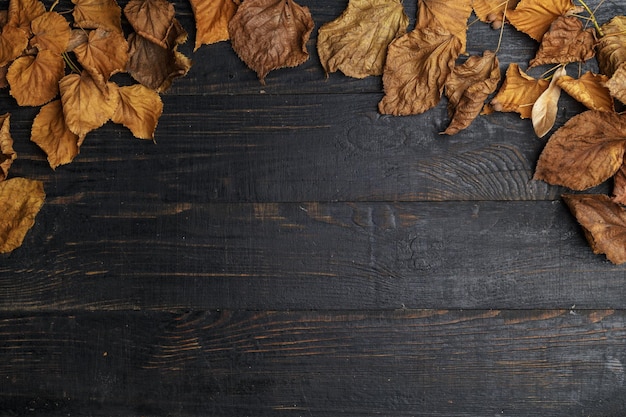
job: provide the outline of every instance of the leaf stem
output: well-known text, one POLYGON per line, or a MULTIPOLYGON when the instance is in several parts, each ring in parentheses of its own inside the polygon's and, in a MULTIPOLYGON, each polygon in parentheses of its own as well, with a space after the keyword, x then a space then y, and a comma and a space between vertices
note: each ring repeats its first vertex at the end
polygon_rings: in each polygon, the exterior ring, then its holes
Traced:
POLYGON ((53 4, 51 5, 49 10, 50 12, 54 10, 54 8, 58 5, 60 0, 55 0, 53 4))
POLYGON ((506 0, 504 3, 503 15, 502 20, 502 25, 500 28, 500 32, 497 46, 495 51, 494 54, 497 54, 500 49, 503 37, 504 28, 506 20, 506 13, 508 9, 508 4, 509 0, 506 0))
POLYGON ((585 0, 578 0, 579 2, 582 6, 590 15, 591 21, 593 22, 594 26, 600 37, 604 37, 604 33, 597 21, 594 13, 584 1, 585 0))
POLYGON ((62 55, 63 59, 73 72, 80 74, 81 70, 78 67, 73 61, 67 52, 63 52, 62 55))

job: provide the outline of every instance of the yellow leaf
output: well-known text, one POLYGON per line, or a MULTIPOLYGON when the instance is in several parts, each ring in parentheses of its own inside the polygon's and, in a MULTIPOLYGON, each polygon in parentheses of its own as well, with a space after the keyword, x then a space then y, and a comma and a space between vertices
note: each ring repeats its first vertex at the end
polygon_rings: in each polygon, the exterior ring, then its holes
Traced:
POLYGON ((10 114, 7 113, 0 116, 0 181, 4 181, 13 162, 17 157, 17 155, 13 148, 13 140, 10 133, 10 114))
POLYGON ((558 79, 557 83, 564 91, 591 110, 608 111, 614 111, 614 102, 608 88, 605 86, 608 80, 607 76, 600 74, 595 74, 589 71, 577 79, 568 76, 564 76, 558 79))
POLYGON ((190 0, 196 24, 196 34, 194 51, 202 45, 211 44, 229 39, 228 28, 228 23, 235 13, 239 4, 239 0, 190 0))
POLYGON ((95 80, 102 83, 106 82, 112 74, 125 71, 128 60, 128 44, 122 33, 116 32, 110 32, 103 29, 97 29, 90 32, 88 36, 87 42, 79 44, 73 50, 79 63, 90 73, 95 80))
POLYGON ((420 114, 437 105, 440 100, 445 83, 452 71, 456 59, 460 54, 462 46, 459 38, 443 30, 427 28, 416 28, 416 29, 394 40, 389 47, 383 75, 383 83, 385 95, 378 105, 379 111, 383 114, 403 115, 420 114))
POLYGON ((350 0, 347 7, 339 18, 325 24, 318 30, 317 50, 322 64, 327 74, 339 70, 349 77, 364 78, 370 75, 382 75, 388 44, 395 38, 404 34, 409 21, 400 0, 350 0))
POLYGON ((0 221, 0 253, 8 253, 21 246, 27 233, 34 224, 36 215, 40 211, 45 199, 45 195, 42 182, 23 178, 14 178, 0 183, 0 213, 2 213, 0 221))
POLYGON ((505 15, 505 8, 508 15, 508 12, 516 7, 520 0, 472 0, 472 6, 475 13, 480 21, 491 24, 495 22, 503 23, 505 15))
POLYGON ((95 29, 100 28, 109 31, 113 31, 122 32, 121 23, 121 9, 115 0, 71 0, 75 6, 73 11, 74 25, 84 29, 95 29))
POLYGON ((521 118, 531 118, 533 105, 537 99, 548 87, 550 81, 544 80, 538 80, 529 76, 521 70, 516 63, 511 63, 507 69, 504 82, 497 94, 491 101, 494 110, 501 112, 515 112, 519 113, 521 118))
POLYGON ((9 67, 7 74, 7 80, 11 88, 10 93, 16 100, 19 106, 40 106, 52 100, 58 93, 58 82, 64 75, 65 64, 62 56, 49 50, 42 50, 35 56, 25 55, 15 60, 9 67), (36 84, 37 88, 33 88, 36 84))
POLYGON ((70 40, 71 30, 68 21, 62 16, 55 12, 46 12, 33 20, 31 27, 33 36, 30 41, 31 46, 36 47, 39 51, 44 50, 49 50, 55 53, 60 54, 65 51, 70 40))
POLYGON ((558 85, 558 79, 561 77, 566 75, 566 70, 564 66, 556 70, 548 87, 538 98, 533 105, 531 115, 534 130, 537 136, 541 138, 547 134, 552 128, 556 120, 558 109, 558 101, 561 93, 561 89, 558 85))
POLYGON ((136 85, 119 87, 120 101, 118 108, 112 117, 112 121, 116 123, 121 124, 130 129, 134 136, 140 139, 154 139, 154 133, 163 110, 163 105, 159 94, 143 85, 138 84, 136 85))
POLYGON ((545 33, 549 30, 550 26, 555 19, 560 16, 582 11, 582 7, 575 6, 571 0, 521 0, 518 4, 515 9, 508 12, 506 16, 516 29, 527 34, 535 40, 540 41, 545 33))
POLYGON ((42 107, 33 122, 31 130, 31 141, 35 143, 47 154, 47 158, 51 168, 54 169, 60 165, 67 164, 71 162, 79 153, 79 137, 70 131, 65 122, 62 105, 60 100, 55 100, 42 107))
POLYGON ((442 29, 455 36, 461 40, 462 48, 461 52, 465 51, 466 43, 467 21, 472 11, 471 0, 418 0, 418 9, 416 27, 423 28, 433 28, 442 29))

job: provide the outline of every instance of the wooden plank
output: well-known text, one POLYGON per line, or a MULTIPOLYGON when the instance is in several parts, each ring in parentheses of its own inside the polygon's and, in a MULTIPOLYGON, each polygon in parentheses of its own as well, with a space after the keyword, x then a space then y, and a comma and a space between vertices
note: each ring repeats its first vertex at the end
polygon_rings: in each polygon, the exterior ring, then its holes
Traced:
POLYGON ((625 312, 612 310, 474 311, 403 310, 380 312, 319 312, 311 311, 269 312, 195 311, 176 313, 124 312, 4 316, 0 319, 1 345, 0 377, 4 383, 0 396, 0 407, 6 415, 175 415, 266 416, 301 415, 332 416, 414 415, 423 416, 529 415, 558 416, 620 415, 626 406, 624 380, 625 312))
POLYGON ((561 202, 348 203, 244 204, 184 204, 131 194, 111 193, 68 204, 64 199, 46 205, 24 246, 2 259, 0 269, 1 311, 101 309, 170 309, 175 308, 222 309, 289 309, 502 308, 622 308, 626 307, 625 266, 613 266, 602 256, 594 255, 586 244, 580 228, 561 202))

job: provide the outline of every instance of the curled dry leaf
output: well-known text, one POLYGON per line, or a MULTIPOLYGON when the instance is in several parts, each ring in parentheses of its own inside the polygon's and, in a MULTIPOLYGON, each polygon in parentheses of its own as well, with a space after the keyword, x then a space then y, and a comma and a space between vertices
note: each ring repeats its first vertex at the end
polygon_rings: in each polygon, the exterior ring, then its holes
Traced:
POLYGON ((516 7, 520 0, 472 0, 472 7, 478 19, 485 23, 489 23, 492 24, 496 22, 503 23, 505 16, 505 8, 507 16, 508 12, 516 7))
POLYGON ((613 195, 612 200, 617 203, 624 205, 626 204, 626 157, 625 160, 622 164, 619 169, 616 173, 613 178, 613 195))
POLYGON ((168 48, 166 41, 169 32, 175 17, 175 12, 174 5, 166 0, 131 0, 124 8, 124 14, 135 31, 137 33, 143 37, 159 45, 164 48, 168 48))
POLYGON ((44 4, 38 0, 10 0, 9 2, 7 26, 19 27, 29 35, 31 34, 31 22, 46 12, 44 4))
POLYGON ((34 224, 36 216, 40 210, 45 200, 45 195, 42 182, 23 178, 14 178, 0 183, 0 210, 3 214, 0 218, 0 253, 8 253, 21 246, 27 233, 34 224))
POLYGON ((534 59, 530 60, 530 67, 548 64, 566 64, 572 62, 582 62, 594 57, 596 40, 594 29, 584 29, 583 24, 579 18, 570 16, 559 16, 551 25, 549 31, 544 34, 538 51, 534 59))
POLYGON ((616 69, 611 78, 605 84, 609 91, 611 96, 617 99, 623 103, 626 103, 626 61, 616 69))
POLYGON ((59 85, 66 125, 74 134, 78 135, 81 143, 89 132, 104 125, 112 116, 116 110, 119 103, 118 86, 111 82, 102 85, 94 80, 88 72, 84 71, 80 74, 69 74, 62 78, 59 85))
POLYGON ((388 46, 394 38, 405 34, 409 21, 400 0, 350 0, 347 7, 340 17, 323 25, 318 31, 317 48, 321 63, 327 74, 339 70, 348 76, 356 78, 364 78, 370 75, 382 75, 388 46))
POLYGON ((270 71, 281 68, 297 66, 305 62, 309 56, 306 45, 314 26, 313 20, 308 8, 299 5, 292 0, 245 0, 240 6, 228 25, 229 32, 233 49, 245 64, 257 73, 259 79, 263 85, 266 76, 270 71))
POLYGON ((501 78, 498 60, 494 52, 485 51, 482 57, 472 56, 463 64, 454 68, 451 75, 445 85, 446 94, 449 100, 448 107, 449 114, 452 119, 450 125, 443 133, 452 135, 469 126, 480 113, 488 96, 494 92, 501 78))
POLYGON ((570 210, 582 227, 589 244, 595 254, 605 254, 608 260, 615 264, 621 264, 626 262, 626 211, 618 204, 614 203, 607 195, 579 194, 570 194, 562 196, 570 210))
POLYGON ((614 73, 626 60, 626 16, 616 16, 608 22, 602 25, 601 28, 604 35, 599 41, 597 48, 597 56, 599 67, 601 72, 611 78, 614 73))
POLYGON ((445 0, 418 0, 418 10, 417 14, 416 27, 424 28, 428 27, 433 28, 442 28, 451 34, 457 37, 461 40, 462 48, 461 52, 465 52, 467 25, 467 21, 472 11, 471 0, 457 0, 453 1, 445 0))
POLYGON ((541 138, 547 134, 552 128, 556 120, 558 109, 558 101, 560 97, 561 89, 558 85, 558 79, 566 75, 566 71, 565 67, 559 67, 554 73, 551 81, 548 87, 538 98, 533 105, 531 115, 532 124, 536 135, 541 138))
POLYGON ((491 101, 491 105, 495 111, 504 112, 515 112, 519 113, 521 118, 531 118, 532 114, 532 108, 535 102, 539 97, 548 87, 549 81, 541 79, 537 80, 523 72, 516 63, 511 63, 507 69, 504 82, 496 95, 491 101))
POLYGON ((27 32, 16 26, 7 24, 2 29, 0 36, 0 66, 5 66, 21 55, 28 45, 28 36, 27 32))
POLYGON ((116 32, 112 32, 101 29, 96 29, 89 32, 86 42, 80 44, 74 48, 74 52, 78 61, 83 67, 97 81, 104 84, 113 74, 125 71, 128 60, 128 44, 122 33, 116 32))
POLYGON ((9 66, 7 74, 7 80, 10 86, 10 93, 16 100, 19 106, 40 106, 50 101, 58 94, 59 90, 58 83, 64 75, 65 68, 65 64, 61 55, 48 50, 44 50, 39 52, 36 56, 26 55, 18 58, 9 66), (37 85, 37 89, 32 87, 37 85))
POLYGON ((79 137, 68 129, 65 120, 62 105, 60 100, 55 100, 42 107, 33 122, 31 130, 31 141, 35 143, 47 154, 47 159, 52 170, 61 165, 70 163, 79 153, 79 137))
POLYGON ((527 34, 532 38, 540 42, 543 36, 549 29, 553 21, 560 16, 575 13, 585 9, 575 6, 571 0, 521 0, 518 4, 515 9, 508 12, 506 16, 516 29, 527 34))
POLYGON ((239 0, 190 0, 190 1, 196 24, 196 34, 194 51, 202 45, 211 44, 229 39, 228 28, 228 23, 235 13, 240 2, 239 0))
POLYGON ((421 28, 416 29, 396 39, 390 44, 383 75, 383 83, 385 95, 378 105, 381 114, 404 115, 417 114, 422 113, 437 105, 441 98, 444 86, 453 69, 455 61, 461 52, 462 46, 459 38, 441 29, 421 28))
POLYGON ((70 39, 71 31, 68 21, 62 16, 55 12, 46 12, 33 20, 31 27, 33 36, 30 40, 30 45, 37 48, 39 51, 48 50, 57 54, 60 54, 66 50, 70 39))
POLYGON ((158 93, 142 85, 136 85, 119 87, 120 100, 118 108, 111 118, 113 122, 124 125, 132 132, 134 136, 140 139, 154 139, 154 133, 163 110, 163 104, 158 93))
POLYGON ((622 164, 626 147, 626 117, 614 113, 589 110, 571 118, 551 136, 539 158, 533 179, 542 180, 553 185, 562 185, 574 190, 584 190, 602 183, 614 175, 622 164))
POLYGON ((10 114, 7 113, 0 116, 0 181, 4 181, 13 162, 17 157, 17 155, 13 148, 13 140, 10 133, 10 114))
POLYGON ((591 110, 608 111, 614 111, 614 102, 608 88, 604 85, 608 82, 608 77, 602 74, 596 74, 588 71, 578 79, 566 75, 561 77, 557 81, 557 85, 563 89, 568 94, 591 110))
POLYGON ((95 29, 100 28, 109 31, 114 31, 121 32, 121 9, 115 0, 71 0, 75 6, 73 10, 74 26, 86 29, 95 29))

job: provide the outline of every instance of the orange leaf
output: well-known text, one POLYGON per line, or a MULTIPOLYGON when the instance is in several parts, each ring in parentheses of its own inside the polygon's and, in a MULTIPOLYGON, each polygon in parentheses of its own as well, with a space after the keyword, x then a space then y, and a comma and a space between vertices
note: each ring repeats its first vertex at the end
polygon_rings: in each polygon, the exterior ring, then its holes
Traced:
POLYGON ((609 261, 615 264, 621 264, 626 262, 626 212, 621 206, 610 200, 607 195, 581 194, 562 195, 565 202, 582 227, 589 244, 595 254, 604 253, 609 261))
POLYGON ((378 105, 381 114, 406 115, 422 113, 437 105, 440 100, 445 83, 452 71, 456 59, 459 55, 462 47, 459 38, 443 30, 427 28, 417 28, 411 32, 396 39, 390 44, 383 75, 383 83, 385 95, 378 105))
POLYGON ((340 70, 346 75, 357 78, 364 78, 370 75, 382 75, 388 44, 395 38, 405 33, 409 22, 408 16, 404 13, 404 8, 399 0, 350 0, 347 7, 340 17, 323 25, 318 32, 317 48, 321 63, 327 74, 340 70))
POLYGON ((549 31, 545 33, 541 41, 540 47, 534 59, 530 61, 530 67, 548 64, 564 64, 572 62, 582 62, 594 57, 596 40, 594 29, 584 29, 581 20, 576 17, 559 16, 551 25, 549 31))
POLYGON ((49 50, 43 50, 35 56, 25 55, 15 60, 9 67, 7 74, 7 81, 11 87, 10 92, 20 106, 40 106, 52 100, 58 93, 58 82, 64 76, 65 64, 62 56, 49 50), (38 88, 32 88, 35 84, 38 88))
POLYGON ((314 26, 313 20, 308 8, 301 6, 292 0, 245 0, 240 6, 228 25, 229 32, 233 49, 245 64, 257 73, 259 80, 263 85, 266 76, 270 71, 281 68, 298 66, 308 60, 309 56, 306 45, 314 26))
POLYGON ((0 183, 0 211, 2 215, 0 222, 0 253, 8 253, 21 246, 27 233, 34 224, 36 215, 40 211, 45 199, 45 195, 42 182, 23 178, 14 178, 0 183))
POLYGON ((107 81, 112 74, 125 71, 128 60, 128 44, 122 33, 116 32, 110 32, 103 29, 97 29, 90 32, 88 36, 87 42, 80 44, 73 49, 77 59, 84 69, 88 71, 96 81, 103 83, 107 81))
POLYGON ((537 99, 548 87, 550 81, 544 80, 538 80, 529 76, 521 70, 516 63, 511 63, 507 69, 504 82, 496 96, 491 100, 491 104, 496 111, 505 112, 515 112, 519 113, 521 118, 531 118, 533 105, 537 99))
POLYGON ((497 21, 501 25, 504 20, 505 8, 507 13, 516 7, 520 0, 472 0, 472 7, 478 19, 483 22, 492 24, 497 21))
POLYGON ((554 72, 551 82, 548 87, 538 98, 533 105, 531 115, 534 130, 537 136, 541 138, 547 134, 552 128, 556 120, 558 109, 558 101, 560 97, 561 90, 558 84, 558 79, 561 77, 566 75, 566 71, 565 67, 561 67, 554 72))
POLYGON ((13 148, 13 140, 10 133, 10 114, 7 113, 0 116, 0 181, 4 181, 6 178, 13 161, 17 158, 17 155, 13 148))
POLYGON ((626 60, 626 16, 616 16, 601 26, 604 35, 599 41, 597 48, 597 56, 599 67, 601 72, 611 78, 614 73, 626 60))
POLYGON ((113 115, 119 103, 119 95, 117 85, 111 82, 101 86, 84 70, 81 74, 70 74, 62 78, 59 84, 66 126, 75 134, 83 141, 87 133, 105 124, 113 115))
POLYGON ((607 76, 600 74, 595 74, 589 71, 577 79, 568 76, 564 76, 558 79, 557 83, 565 92, 590 109, 604 111, 614 111, 614 102, 608 88, 605 86, 608 80, 607 76))
POLYGON ((580 7, 575 6, 571 0, 521 0, 515 9, 508 12, 506 16, 516 29, 527 34, 535 40, 540 41, 545 33, 549 30, 551 24, 557 17, 574 13, 584 10, 580 7))
POLYGON ((71 0, 75 6, 73 11, 74 25, 84 29, 95 29, 100 28, 109 31, 114 31, 121 32, 121 9, 115 0, 71 0))
POLYGON ((416 27, 425 28, 427 27, 432 28, 442 29, 453 35, 458 37, 461 41, 462 47, 462 51, 465 51, 467 26, 467 21, 472 11, 471 0, 418 0, 418 9, 416 27))
POLYGON ((228 28, 228 23, 235 13, 239 4, 239 0, 190 0, 196 24, 195 51, 202 45, 211 44, 229 39, 228 28))
POLYGON ((21 28, 23 30, 28 34, 30 34, 30 26, 32 21, 38 17, 44 14, 46 10, 44 4, 38 0, 9 0, 8 19, 7 25, 21 28))
POLYGON ((154 133, 163 109, 163 105, 159 94, 143 85, 137 84, 138 85, 119 87, 120 103, 112 118, 113 122, 124 125, 132 132, 134 136, 140 139, 154 139, 154 133))
POLYGON ((448 99, 448 112, 452 118, 450 126, 442 133, 452 135, 469 126, 480 113, 488 96, 495 91, 501 76, 497 57, 492 51, 485 51, 482 57, 472 56, 462 65, 455 67, 445 86, 448 99))
POLYGON ((62 105, 60 100, 55 100, 42 107, 33 122, 31 130, 31 141, 35 143, 47 154, 47 158, 51 168, 54 169, 60 165, 67 164, 71 162, 78 154, 80 145, 78 136, 70 131, 65 122, 62 105))
POLYGON ((70 39, 71 31, 68 21, 64 17, 57 13, 53 12, 47 12, 33 20, 31 27, 33 36, 30 42, 31 46, 36 47, 39 51, 44 50, 49 50, 55 53, 60 54, 65 51, 70 39))
POLYGON ((166 0, 131 0, 124 8, 124 14, 135 31, 143 37, 153 42, 158 44, 164 48, 168 47, 166 41, 169 30, 175 15, 174 5, 166 0))
POLYGON ((0 66, 4 66, 10 63, 11 61, 20 56, 28 45, 28 33, 16 26, 10 25, 6 25, 2 28, 2 32, 0 35, 0 66))
POLYGON ((588 110, 571 118, 551 136, 539 158, 534 176, 535 180, 541 180, 554 185, 562 185, 574 190, 584 190, 602 183, 614 175, 622 164, 626 147, 626 118, 615 113, 588 110))

